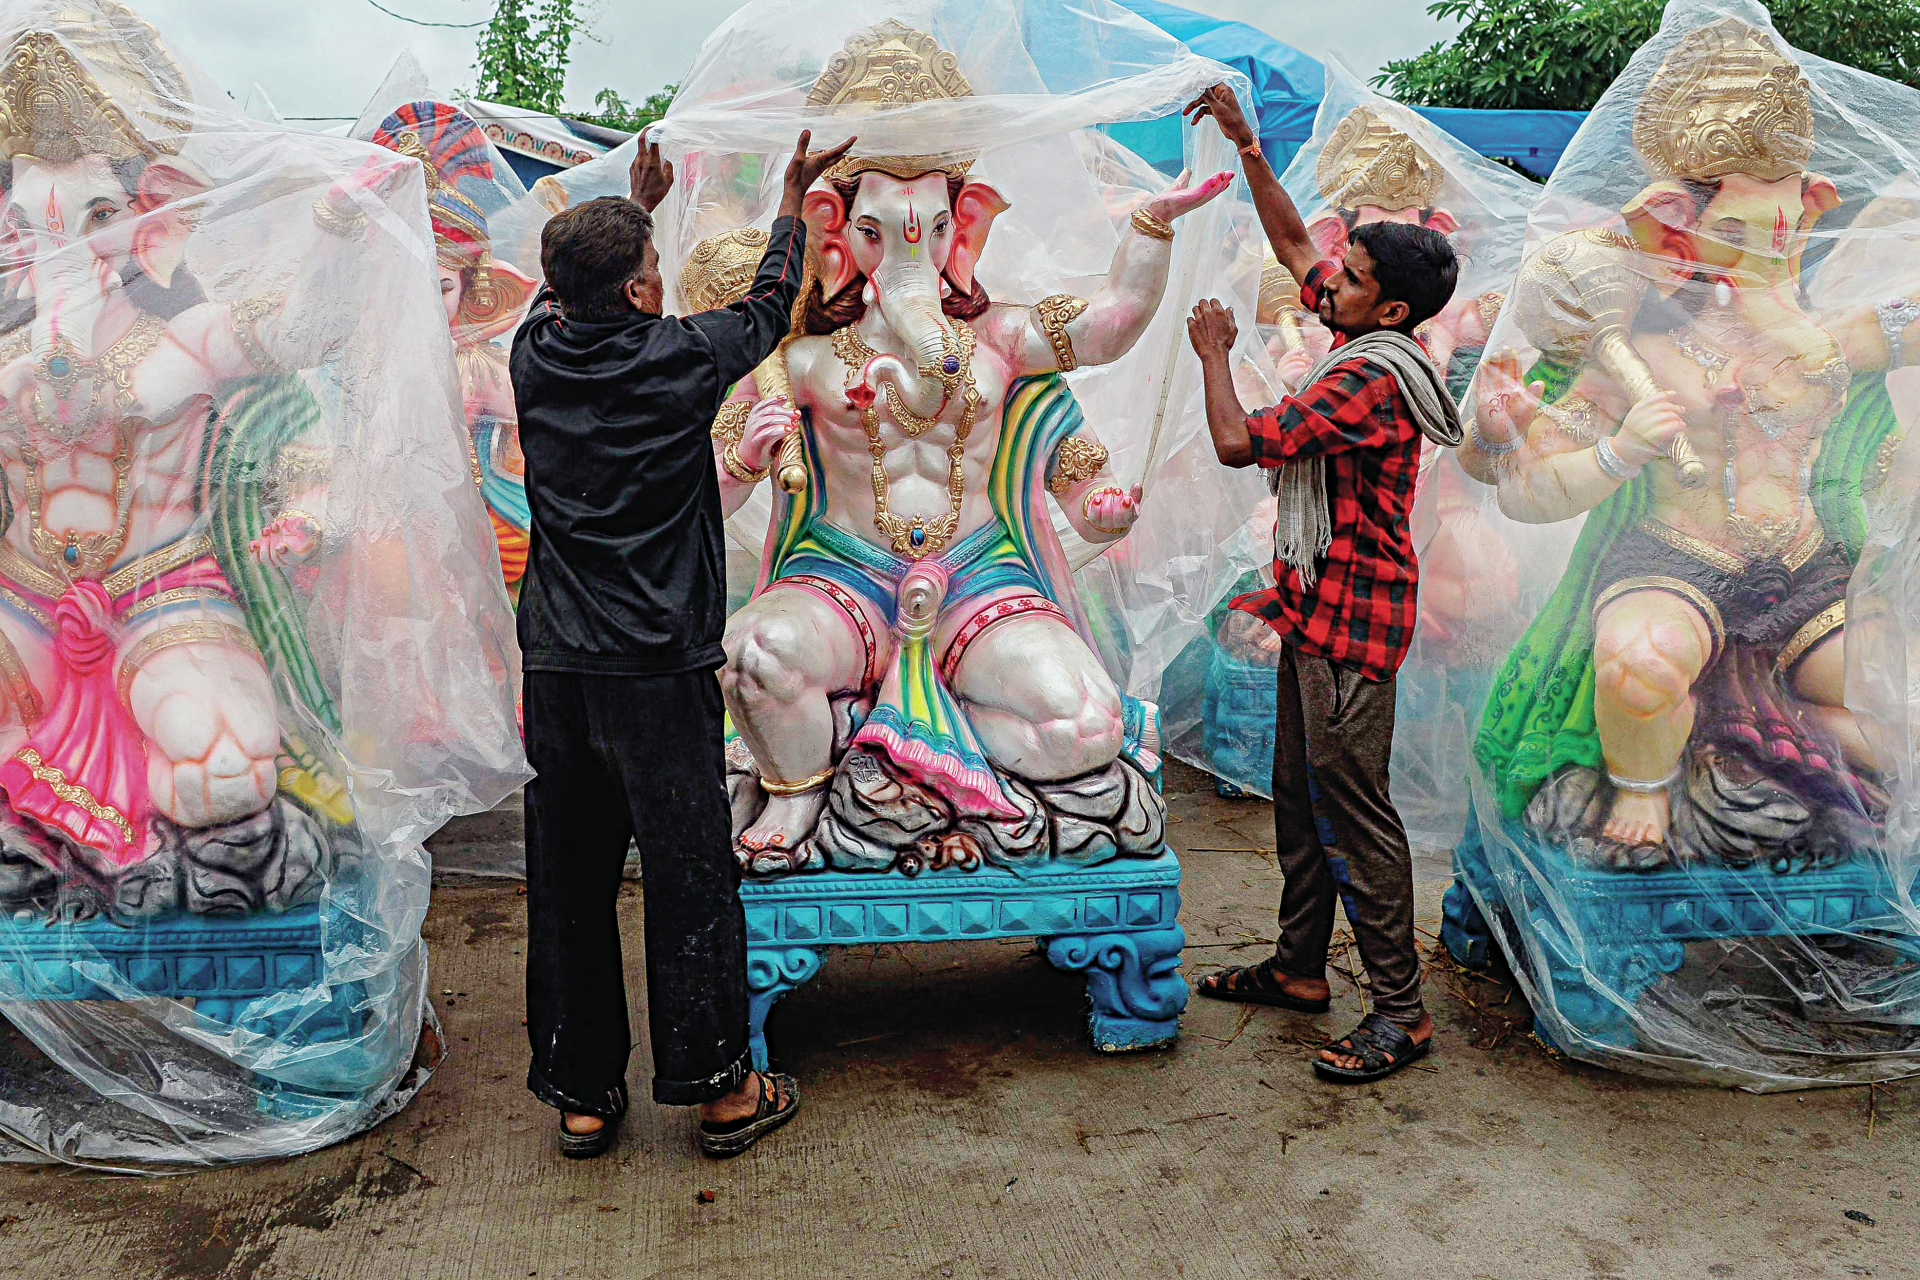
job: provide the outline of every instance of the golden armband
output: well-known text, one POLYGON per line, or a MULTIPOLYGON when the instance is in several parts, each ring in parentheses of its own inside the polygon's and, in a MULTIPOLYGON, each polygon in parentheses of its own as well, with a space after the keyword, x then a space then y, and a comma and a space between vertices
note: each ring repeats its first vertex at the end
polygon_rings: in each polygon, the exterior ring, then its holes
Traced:
POLYGON ((1088 308, 1087 300, 1060 293, 1044 299, 1035 307, 1036 317, 1042 330, 1046 335, 1055 353, 1058 371, 1063 373, 1075 370, 1079 364, 1066 328, 1088 308))
POLYGON ((1052 473, 1048 480, 1048 487, 1056 496, 1064 495, 1073 485, 1094 478, 1109 461, 1109 451, 1096 440, 1083 436, 1075 435, 1065 438, 1056 449, 1052 473))

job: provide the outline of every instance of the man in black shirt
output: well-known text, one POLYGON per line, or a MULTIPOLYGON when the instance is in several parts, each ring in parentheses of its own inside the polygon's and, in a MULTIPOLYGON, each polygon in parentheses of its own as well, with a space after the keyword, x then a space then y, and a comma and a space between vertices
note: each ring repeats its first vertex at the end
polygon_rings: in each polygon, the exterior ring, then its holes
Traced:
MULTIPOLYGON (((793 1115, 800 1097, 791 1078, 752 1071, 747 1046, 746 948, 724 781, 722 704, 717 682, 725 608, 722 515, 709 429, 730 388, 770 354, 786 332, 802 274, 806 229, 798 217, 804 192, 853 142, 812 156, 802 132, 764 259, 745 299, 726 308, 684 317, 665 316, 651 213, 671 187, 672 170, 643 136, 631 174, 631 197, 594 199, 554 217, 542 235, 542 265, 547 281, 514 339, 511 362, 532 518, 530 556, 519 614, 527 753, 538 774, 525 793, 529 913, 527 1020, 533 1056, 528 1088, 562 1113, 560 1146, 569 1157, 597 1156, 609 1148, 627 1105, 624 1075, 630 1044, 615 903, 630 837, 641 851, 654 1100, 701 1107, 701 1149, 714 1156, 734 1155, 793 1115)), ((780 437, 761 431, 736 446, 744 462, 761 467, 780 437)))

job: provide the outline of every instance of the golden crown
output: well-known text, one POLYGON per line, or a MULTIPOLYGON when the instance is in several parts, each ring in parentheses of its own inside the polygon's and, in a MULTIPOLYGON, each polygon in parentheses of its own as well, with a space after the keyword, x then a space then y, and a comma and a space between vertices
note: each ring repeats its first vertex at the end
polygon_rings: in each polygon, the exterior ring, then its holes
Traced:
POLYGON ((736 302, 745 296, 769 243, 769 233, 755 228, 747 227, 711 236, 697 243, 682 270, 681 291, 689 308, 695 311, 712 310, 736 302))
MULTIPOLYGON (((806 105, 841 112, 856 113, 931 101, 973 96, 973 88, 959 69, 956 55, 940 47, 933 36, 891 18, 853 37, 830 60, 807 96, 806 105)), ((972 159, 921 155, 901 156, 849 156, 834 165, 825 176, 832 180, 848 179, 875 170, 907 181, 937 170, 960 176, 972 168, 972 159)))
POLYGON ((1707 181, 1739 172, 1772 181, 1805 171, 1813 150, 1813 120, 1809 82, 1767 32, 1730 16, 1688 33, 1657 67, 1636 109, 1632 141, 1635 150, 1652 173, 1661 178, 1707 181))
POLYGON ((58 10, 46 16, 46 26, 21 33, 10 45, 0 66, 0 159, 28 155, 62 164, 89 155, 128 159, 178 153, 182 135, 191 127, 186 78, 154 29, 118 0, 107 0, 96 10, 58 10), (104 27, 101 39, 91 40, 79 55, 58 33, 104 27))
POLYGON ((1316 165, 1316 182, 1323 197, 1335 208, 1350 210, 1371 206, 1388 210, 1423 209, 1431 206, 1443 187, 1445 176, 1441 163, 1374 107, 1364 104, 1345 115, 1328 140, 1316 165))

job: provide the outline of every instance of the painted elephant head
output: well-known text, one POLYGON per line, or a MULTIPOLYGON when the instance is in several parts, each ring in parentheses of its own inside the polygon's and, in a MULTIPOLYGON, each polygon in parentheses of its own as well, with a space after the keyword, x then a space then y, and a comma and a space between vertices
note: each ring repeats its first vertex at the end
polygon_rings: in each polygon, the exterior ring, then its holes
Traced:
POLYGON ((0 233, 0 268, 9 294, 31 313, 33 350, 44 358, 59 350, 78 362, 95 356, 94 325, 111 293, 143 278, 163 292, 173 287, 192 222, 192 210, 182 199, 206 189, 202 178, 174 159, 114 160, 92 154, 56 163, 21 153, 0 174, 5 196, 0 233))
POLYGON ((1309 233, 1320 253, 1325 257, 1338 260, 1343 258, 1349 246, 1351 232, 1359 226, 1383 222, 1422 225, 1449 237, 1460 228, 1458 218, 1446 209, 1413 207, 1389 209, 1374 205, 1365 205, 1357 208, 1339 210, 1314 219, 1309 226, 1309 233))
POLYGON ((1840 203, 1835 183, 1823 176, 1802 172, 1771 179, 1748 173, 1731 173, 1706 181, 1663 180, 1646 187, 1623 211, 1629 230, 1642 250, 1670 263, 1671 270, 1656 282, 1663 295, 1670 296, 1690 281, 1724 283, 1738 290, 1772 290, 1796 282, 1808 235, 1821 216, 1840 203))
POLYGON ((853 321, 870 306, 911 347, 917 366, 887 355, 868 366, 869 383, 883 377, 893 380, 909 410, 922 415, 937 413, 947 392, 940 375, 957 372, 961 355, 954 325, 984 312, 988 301, 974 276, 992 221, 1009 206, 989 184, 937 169, 906 180, 875 169, 809 192, 804 208, 812 242, 817 246, 820 274, 820 319, 808 325, 819 332, 853 321))

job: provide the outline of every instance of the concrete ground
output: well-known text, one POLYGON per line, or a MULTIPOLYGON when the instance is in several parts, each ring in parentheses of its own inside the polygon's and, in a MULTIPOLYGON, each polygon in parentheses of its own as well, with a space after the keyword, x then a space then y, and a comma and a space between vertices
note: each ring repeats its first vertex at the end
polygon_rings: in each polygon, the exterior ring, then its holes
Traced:
MULTIPOLYGON (((562 1162, 554 1147, 555 1116, 525 1094, 521 982, 525 900, 511 883, 441 887, 425 927, 452 1054, 405 1112, 355 1141, 296 1160, 167 1179, 112 1178, 44 1167, 0 1167, 0 1276, 336 1280, 654 1277, 1248 1277, 1317 1280, 1396 1275, 1472 1279, 1920 1277, 1920 1085, 1862 1089, 1762 1096, 1644 1082, 1555 1060, 1529 1039, 1520 996, 1434 967, 1428 978, 1439 1046, 1427 1063, 1373 1087, 1340 1090, 1311 1078, 1309 1045, 1357 1020, 1355 989, 1337 974, 1335 1013, 1317 1020, 1195 999, 1176 1050, 1110 1059, 1088 1052, 1081 985, 1020 942, 860 948, 831 954, 822 976, 777 1008, 769 1032, 777 1064, 802 1079, 806 1106, 793 1125, 733 1163, 711 1164, 694 1154, 692 1113, 637 1104, 614 1154, 593 1163, 562 1162)), ((1216 800, 1202 775, 1176 767, 1169 781, 1174 840, 1184 855, 1188 975, 1262 954, 1278 889, 1265 806, 1216 800)), ((638 885, 622 901, 636 1031, 644 1026, 638 885)), ((498 814, 445 833, 447 841, 512 838, 498 814)), ((1422 883, 1422 926, 1437 929, 1439 878, 1422 883)), ((650 1066, 641 1031, 630 1076, 642 1098, 650 1066)))

